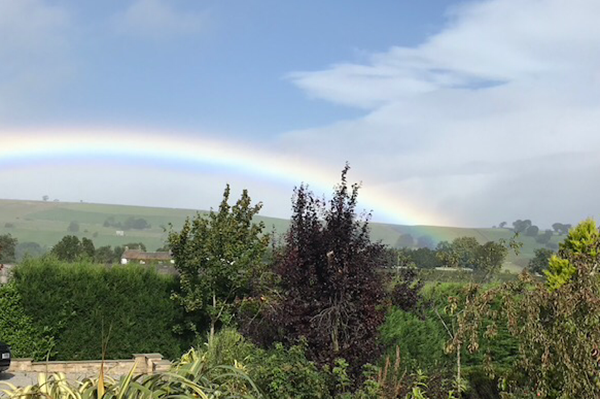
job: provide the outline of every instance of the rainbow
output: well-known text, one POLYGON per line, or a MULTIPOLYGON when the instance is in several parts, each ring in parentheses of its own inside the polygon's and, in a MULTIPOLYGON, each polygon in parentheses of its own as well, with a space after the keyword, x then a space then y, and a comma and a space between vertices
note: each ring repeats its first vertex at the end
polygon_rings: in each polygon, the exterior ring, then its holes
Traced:
MULTIPOLYGON (((238 141, 232 142, 194 135, 176 135, 163 132, 119 129, 87 129, 83 130, 58 128, 38 130, 0 131, 0 169, 48 165, 65 162, 86 163, 113 160, 137 164, 148 164, 165 168, 182 168, 190 172, 199 167, 224 168, 245 175, 273 182, 283 182, 298 185, 304 181, 318 194, 330 194, 332 186, 339 181, 340 170, 320 165, 312 160, 266 151, 249 144, 238 141)), ((365 185, 360 194, 361 206, 372 209, 376 219, 396 223, 414 225, 453 225, 447 218, 427 211, 387 193, 383 190, 365 185)))

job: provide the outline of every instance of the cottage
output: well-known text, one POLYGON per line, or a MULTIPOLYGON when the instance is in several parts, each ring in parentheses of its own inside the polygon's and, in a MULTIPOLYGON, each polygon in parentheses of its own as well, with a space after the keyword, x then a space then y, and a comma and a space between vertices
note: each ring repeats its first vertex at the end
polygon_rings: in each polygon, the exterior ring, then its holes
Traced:
POLYGON ((121 264, 125 265, 130 263, 149 264, 173 264, 174 262, 169 252, 143 252, 140 250, 134 250, 126 249, 121 257, 121 264))

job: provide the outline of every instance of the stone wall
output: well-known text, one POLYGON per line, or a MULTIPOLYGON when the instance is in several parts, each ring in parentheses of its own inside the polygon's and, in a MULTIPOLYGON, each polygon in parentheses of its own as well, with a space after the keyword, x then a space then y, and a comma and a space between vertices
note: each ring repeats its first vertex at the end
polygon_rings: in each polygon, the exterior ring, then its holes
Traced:
POLYGON ((13 267, 13 265, 9 264, 0 264, 0 285, 2 284, 6 284, 8 280, 8 277, 10 272, 13 267))
MULTIPOLYGON (((31 359, 25 358, 13 358, 9 371, 13 372, 30 373, 57 373, 74 374, 90 376, 98 376, 103 361, 61 361, 35 362, 31 359)), ((165 372, 169 370, 171 366, 171 362, 162 358, 162 354, 135 354, 133 359, 123 360, 104 360, 104 371, 106 375, 118 377, 129 373, 135 365, 135 374, 151 374, 165 372)))

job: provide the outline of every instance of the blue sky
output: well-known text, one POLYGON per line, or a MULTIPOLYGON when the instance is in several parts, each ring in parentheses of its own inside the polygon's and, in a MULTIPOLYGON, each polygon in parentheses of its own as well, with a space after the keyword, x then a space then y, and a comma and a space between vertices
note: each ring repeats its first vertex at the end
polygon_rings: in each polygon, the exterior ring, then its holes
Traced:
MULTIPOLYGON (((594 0, 367 1, 185 0, 107 0, 96 2, 49 0, 0 0, 0 139, 21 128, 47 134, 48 128, 105 128, 127 130, 159 129, 183 140, 186 135, 217 138, 226 142, 241 141, 272 154, 288 154, 336 171, 348 160, 356 178, 384 193, 431 215, 452 215, 458 224, 484 226, 527 217, 545 226, 557 221, 571 222, 599 214, 600 190, 588 186, 600 170, 600 136, 596 132, 600 117, 600 57, 598 53, 600 3, 594 0)), ((78 166, 84 171, 73 194, 73 168, 52 166, 0 170, 0 198, 40 198, 44 193, 67 200, 204 208, 215 205, 225 181, 252 189, 265 203, 265 214, 289 215, 290 186, 207 167, 196 175, 158 167, 151 174, 131 165, 125 174, 137 177, 109 191, 88 181, 110 181, 117 172, 110 166, 98 167, 97 162, 78 166), (138 194, 159 173, 173 191, 204 183, 205 188, 173 199, 138 194), (16 175, 32 184, 15 184, 16 175), (52 168, 52 179, 44 174, 52 168)))
POLYGON ((380 1, 375 7, 367 2, 351 1, 232 1, 149 0, 136 2, 124 1, 82 2, 74 1, 30 2, 39 6, 54 7, 65 12, 68 49, 63 50, 71 65, 60 92, 49 95, 50 103, 36 109, 21 110, 6 122, 42 124, 69 123, 157 125, 169 128, 209 129, 244 135, 274 135, 283 131, 308 127, 359 115, 356 110, 320 101, 311 101, 284 77, 291 71, 316 69, 340 60, 359 60, 365 51, 383 51, 395 44, 412 45, 439 28, 447 1, 416 2, 380 1))

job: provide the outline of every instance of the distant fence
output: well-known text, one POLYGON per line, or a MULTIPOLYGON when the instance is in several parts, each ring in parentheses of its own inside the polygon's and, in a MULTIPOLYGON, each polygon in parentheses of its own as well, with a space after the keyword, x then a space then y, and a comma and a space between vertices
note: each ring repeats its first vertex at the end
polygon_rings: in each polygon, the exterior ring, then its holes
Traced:
MULTIPOLYGON (((94 376, 99 374, 102 363, 102 361, 58 361, 36 362, 28 358, 16 358, 11 361, 10 371, 14 372, 31 373, 55 373, 76 374, 88 376, 94 376)), ((153 354, 138 354, 134 355, 133 359, 123 360, 104 360, 104 371, 106 375, 118 377, 129 373, 135 365, 135 374, 152 374, 170 371, 171 362, 162 358, 161 354, 155 353, 153 354)))

